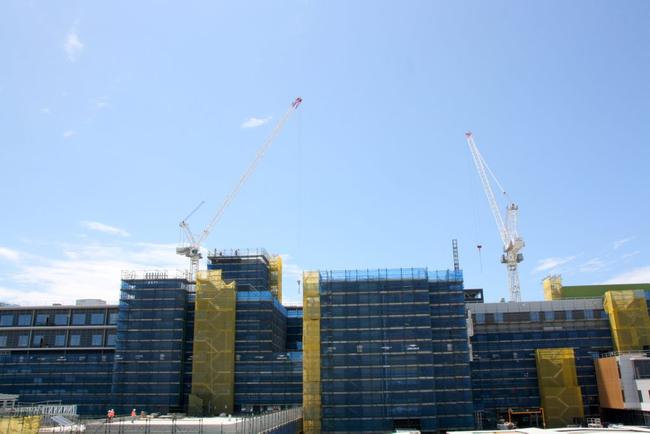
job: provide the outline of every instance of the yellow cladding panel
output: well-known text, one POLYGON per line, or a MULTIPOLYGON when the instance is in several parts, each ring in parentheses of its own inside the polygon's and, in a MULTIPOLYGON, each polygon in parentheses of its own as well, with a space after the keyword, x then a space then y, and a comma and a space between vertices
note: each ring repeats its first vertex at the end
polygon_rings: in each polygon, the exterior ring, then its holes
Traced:
POLYGON ((644 291, 640 290, 625 290, 623 291, 609 291, 605 293, 603 303, 604 309, 608 313, 612 337, 615 350, 621 352, 627 351, 644 350, 644 347, 650 345, 650 319, 648 312, 644 291))
POLYGON ((37 434, 39 431, 41 423, 41 416, 25 416, 21 417, 0 417, 0 433, 33 434, 37 434))
POLYGON ((575 423, 574 419, 584 417, 582 394, 577 381, 574 352, 572 348, 555 348, 551 349, 536 349, 536 365, 541 402, 547 427, 551 428, 564 426, 575 423))
POLYGON ((318 272, 304 272, 303 277, 303 406, 304 410, 303 423, 303 430, 305 434, 316 434, 321 432, 321 389, 320 366, 320 278, 318 272))
POLYGON ((543 280, 544 300, 557 300, 562 299, 562 285, 561 276, 557 275, 547 277, 543 280))
POLYGON ((189 400, 188 411, 191 415, 202 416, 210 416, 222 413, 232 413, 234 401, 235 324, 236 304, 236 282, 226 284, 221 277, 221 270, 209 270, 196 273, 196 292, 192 376, 192 388, 189 400))
POLYGON ((270 289, 273 294, 278 298, 278 301, 282 302, 282 257, 278 255, 271 258, 270 263, 270 289))

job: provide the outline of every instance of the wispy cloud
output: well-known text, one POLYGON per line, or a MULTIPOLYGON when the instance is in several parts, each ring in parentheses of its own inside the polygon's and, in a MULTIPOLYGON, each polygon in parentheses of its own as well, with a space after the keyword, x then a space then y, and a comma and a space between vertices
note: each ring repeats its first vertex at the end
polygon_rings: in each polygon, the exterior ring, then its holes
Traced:
POLYGON ((90 102, 96 110, 101 110, 109 106, 108 98, 106 97, 98 97, 90 99, 90 102))
POLYGON ((611 278, 603 283, 606 284, 614 284, 618 283, 622 284, 629 283, 650 283, 650 266, 644 266, 646 267, 641 267, 622 273, 611 278))
POLYGON ((81 41, 78 34, 74 28, 67 33, 63 47, 70 62, 75 62, 79 58, 82 53, 84 49, 84 45, 81 41))
POLYGON ((579 265, 579 272, 593 272, 601 270, 607 266, 606 262, 599 258, 593 258, 579 265))
POLYGON ((109 234, 113 235, 117 235, 127 237, 130 235, 126 230, 94 221, 81 221, 82 225, 91 230, 109 234))
POLYGON ((0 259, 2 259, 14 262, 14 261, 18 261, 20 257, 20 253, 17 251, 9 248, 3 247, 0 246, 0 259))
POLYGON ((267 123, 271 120, 271 116, 264 118, 260 118, 252 117, 243 122, 241 125, 242 128, 255 128, 263 125, 267 123))
POLYGON ((62 134, 65 139, 68 139, 76 135, 77 134, 76 131, 72 130, 67 130, 62 134))
POLYGON ((642 252, 638 250, 622 255, 621 258, 622 260, 626 260, 638 255, 642 252))
POLYGON ((40 112, 45 115, 50 115, 52 113, 50 108, 48 107, 45 107, 41 108, 40 112))
POLYGON ((569 256, 567 257, 552 257, 539 260, 537 265, 532 272, 540 272, 549 271, 557 268, 574 260, 577 256, 569 256))
POLYGON ((81 244, 71 244, 59 246, 62 252, 58 253, 56 258, 24 254, 20 254, 21 260, 16 263, 17 271, 6 274, 0 289, 0 301, 28 305, 58 303, 69 304, 80 298, 97 298, 106 300, 111 303, 115 303, 119 296, 121 271, 126 270, 161 269, 183 269, 187 267, 186 259, 175 254, 175 244, 134 243, 100 243, 89 241, 81 244))
POLYGON ((616 250, 620 248, 622 246, 635 238, 636 237, 628 237, 615 241, 613 244, 613 248, 616 250))

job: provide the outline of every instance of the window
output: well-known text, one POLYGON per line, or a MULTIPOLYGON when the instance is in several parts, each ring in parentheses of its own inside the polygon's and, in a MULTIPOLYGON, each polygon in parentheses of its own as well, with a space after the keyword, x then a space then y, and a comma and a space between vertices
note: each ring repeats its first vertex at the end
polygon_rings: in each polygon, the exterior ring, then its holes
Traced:
POLYGON ((105 317, 103 312, 98 312, 100 313, 92 313, 91 316, 91 324, 94 325, 103 325, 105 317))
POLYGON ((637 390, 638 394, 639 402, 642 403, 643 401, 643 395, 641 390, 637 390))
POLYGON ((92 337, 92 341, 91 345, 94 346, 100 346, 102 345, 103 337, 101 334, 93 334, 92 337))
POLYGON ((540 316, 538 311, 532 311, 534 312, 530 312, 531 320, 532 321, 539 321, 540 316))
POLYGON ((475 319, 477 324, 483 324, 485 321, 485 314, 483 313, 476 313, 475 319))
POLYGON ((553 311, 545 311, 544 313, 544 317, 546 321, 551 321, 555 319, 555 316, 553 311))
POLYGON ((70 346, 80 346, 80 340, 81 336, 78 334, 73 334, 71 335, 70 336, 70 346))
POLYGON ((32 338, 32 346, 35 347, 42 347, 44 343, 44 336, 42 335, 34 334, 32 338))
POLYGON ((41 313, 36 315, 36 319, 35 324, 37 326, 45 326, 49 324, 49 316, 50 315, 41 313))
POLYGON ((65 334, 55 335, 55 344, 53 345, 60 347, 65 346, 65 334))
POLYGON ((85 325, 86 321, 86 314, 84 313, 74 313, 72 317, 72 325, 85 325))
POLYGON ((109 314, 109 323, 110 325, 114 325, 117 324, 118 317, 118 313, 116 312, 112 312, 110 313, 109 314))
POLYGON ((29 336, 27 335, 20 335, 18 338, 18 346, 21 347, 27 347, 28 345, 28 340, 29 336))
POLYGON ((21 326, 31 326, 32 322, 32 314, 30 313, 28 314, 20 314, 18 318, 18 325, 21 326))
POLYGON ((0 326, 12 326, 14 321, 14 315, 12 314, 4 314, 0 316, 0 326))
POLYGON ((6 347, 7 345, 7 336, 0 336, 0 347, 6 347))
POLYGON ((453 344, 449 343, 447 345, 447 350, 448 352, 452 352, 453 350, 453 344))
MULTIPOLYGON (((572 320, 573 318, 573 312, 569 310, 565 311, 565 319, 568 320, 572 320)), ((579 319, 581 318, 577 318, 575 319, 579 319)))
POLYGON ((69 318, 67 313, 60 313, 55 315, 54 320, 54 324, 58 326, 63 326, 68 325, 68 320, 69 318))
POLYGON ((622 395, 622 399, 624 403, 625 401, 625 395, 624 390, 621 390, 622 395))
POLYGON ((108 334, 107 337, 107 341, 106 346, 112 347, 115 346, 116 342, 116 335, 114 334, 108 334))
POLYGON ((498 312, 494 314, 495 322, 497 322, 499 323, 503 322, 503 314, 502 312, 498 312))

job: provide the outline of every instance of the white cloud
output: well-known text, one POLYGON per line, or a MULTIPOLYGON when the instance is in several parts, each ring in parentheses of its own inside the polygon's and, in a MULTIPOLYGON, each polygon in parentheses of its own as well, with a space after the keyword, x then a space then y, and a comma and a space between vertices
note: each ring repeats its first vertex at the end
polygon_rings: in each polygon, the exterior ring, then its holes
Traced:
POLYGON ((104 244, 89 241, 83 244, 62 245, 63 256, 55 258, 25 255, 18 265, 18 271, 7 274, 0 289, 0 301, 25 305, 38 305, 55 303, 72 304, 76 299, 87 298, 97 298, 106 300, 110 303, 116 303, 119 296, 121 274, 123 270, 165 269, 187 269, 186 259, 175 254, 175 244, 135 243, 120 243, 104 244))
POLYGON ((67 139, 72 137, 76 135, 76 131, 72 130, 67 130, 63 133, 63 137, 67 139))
POLYGON ((108 99, 107 97, 98 97, 96 98, 90 99, 90 103, 93 104, 94 108, 98 110, 104 109, 105 108, 109 106, 108 99))
POLYGON ((552 270, 557 268, 574 260, 577 256, 569 256, 567 257, 552 257, 539 260, 537 265, 533 271, 534 272, 540 272, 552 270))
POLYGON ((255 128, 263 125, 267 123, 271 120, 271 116, 264 118, 260 118, 252 117, 243 122, 241 125, 242 128, 255 128))
POLYGON ((21 254, 17 251, 9 248, 3 247, 0 246, 0 258, 10 261, 14 262, 19 260, 21 254))
POLYGON ((84 45, 79 38, 78 33, 74 30, 69 31, 64 42, 63 47, 66 53, 68 58, 71 62, 75 62, 79 57, 84 49, 84 45))
POLYGON ((579 265, 579 272, 593 272, 601 270, 607 266, 606 262, 599 258, 593 258, 579 265))
POLYGON ((48 107, 44 107, 40 110, 42 114, 46 115, 50 115, 51 113, 51 109, 48 107))
POLYGON ((634 239, 636 237, 628 237, 615 241, 613 244, 613 248, 616 250, 626 243, 634 239))
POLYGON ((603 283, 606 284, 610 284, 641 283, 650 283, 650 266, 644 266, 646 267, 641 267, 622 273, 611 278, 603 283))
POLYGON ((104 233, 126 237, 131 236, 126 230, 116 227, 107 225, 99 222, 91 221, 83 221, 82 224, 88 229, 104 233))

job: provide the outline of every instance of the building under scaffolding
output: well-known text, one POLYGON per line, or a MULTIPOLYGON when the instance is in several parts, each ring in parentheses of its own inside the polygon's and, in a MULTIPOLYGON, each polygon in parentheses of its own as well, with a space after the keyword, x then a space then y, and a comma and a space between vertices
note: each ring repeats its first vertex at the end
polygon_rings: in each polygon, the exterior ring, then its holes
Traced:
POLYGON ((388 270, 359 270, 308 272, 304 274, 304 428, 306 433, 359 431, 378 432, 410 428, 427 432, 441 430, 469 428, 473 426, 473 419, 467 335, 462 284, 462 271, 431 272, 423 268, 388 270))

